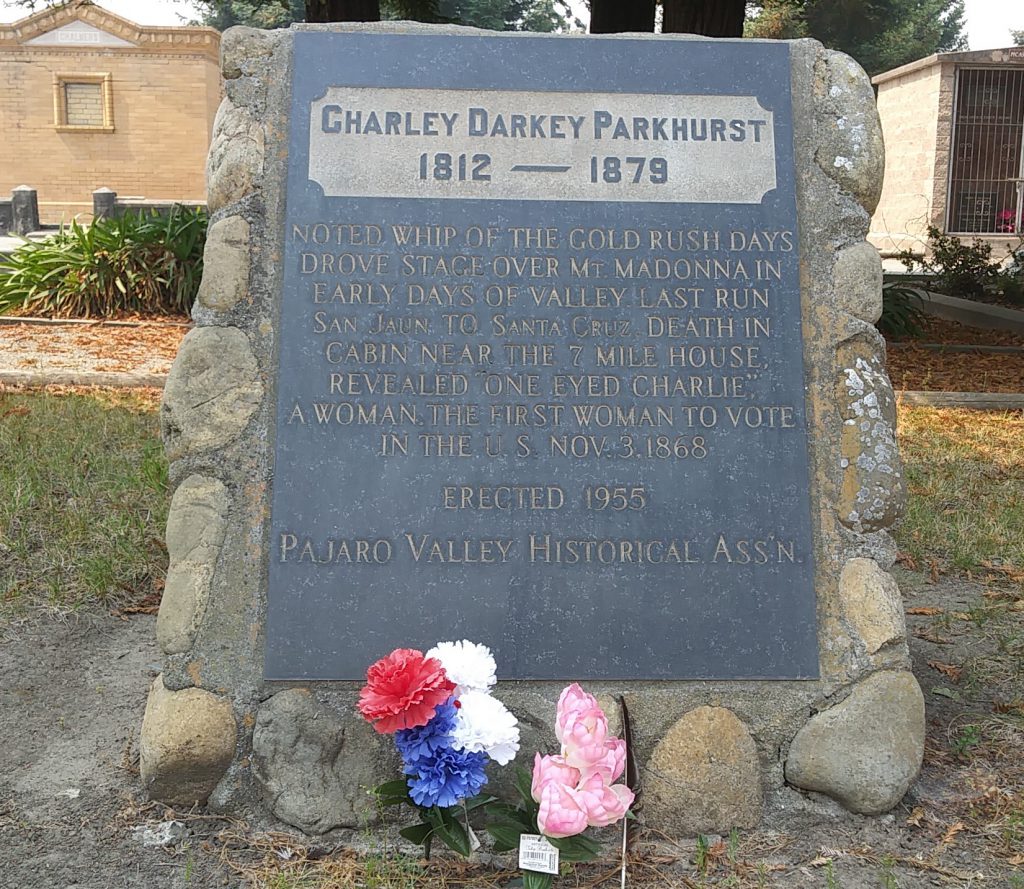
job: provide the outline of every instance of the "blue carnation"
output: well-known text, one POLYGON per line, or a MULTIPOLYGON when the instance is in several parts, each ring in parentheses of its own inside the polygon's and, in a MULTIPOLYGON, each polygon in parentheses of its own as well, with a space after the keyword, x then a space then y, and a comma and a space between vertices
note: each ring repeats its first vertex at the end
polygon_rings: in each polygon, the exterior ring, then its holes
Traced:
POLYGON ((452 697, 445 702, 436 706, 434 715, 425 725, 409 729, 402 729, 395 732, 394 738, 396 747, 401 756, 406 767, 405 774, 411 774, 410 768, 421 760, 430 758, 440 749, 451 746, 451 734, 454 728, 457 710, 452 697))
POLYGON ((431 756, 417 760, 415 764, 405 766, 405 773, 411 776, 408 781, 411 796, 417 805, 428 808, 435 805, 445 808, 456 805, 462 800, 476 796, 487 780, 484 769, 488 761, 487 754, 480 752, 469 752, 448 747, 438 748, 431 756))

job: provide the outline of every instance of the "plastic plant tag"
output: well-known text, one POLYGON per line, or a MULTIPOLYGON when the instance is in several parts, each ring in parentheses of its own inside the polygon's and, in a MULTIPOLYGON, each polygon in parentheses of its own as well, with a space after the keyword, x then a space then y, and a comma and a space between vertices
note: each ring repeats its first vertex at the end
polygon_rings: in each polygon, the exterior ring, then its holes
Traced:
POLYGON ((519 853, 519 868, 526 870, 557 875, 559 874, 559 850, 552 845, 545 837, 538 835, 522 834, 520 838, 519 853))
POLYGON ((482 844, 472 828, 467 823, 466 827, 470 845, 471 852, 476 852, 482 844))

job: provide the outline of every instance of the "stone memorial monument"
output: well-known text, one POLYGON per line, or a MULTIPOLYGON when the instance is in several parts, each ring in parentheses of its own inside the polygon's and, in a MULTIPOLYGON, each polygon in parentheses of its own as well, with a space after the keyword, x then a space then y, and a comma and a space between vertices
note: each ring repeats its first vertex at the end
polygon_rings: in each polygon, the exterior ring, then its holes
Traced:
POLYGON ((903 496, 883 342, 872 325, 881 311, 881 261, 864 239, 881 184, 884 151, 870 83, 856 63, 809 40, 784 43, 631 36, 598 38, 515 35, 401 24, 227 31, 221 60, 228 93, 218 114, 207 170, 211 224, 195 320, 167 384, 161 416, 174 491, 167 531, 170 565, 157 630, 165 667, 151 689, 142 732, 142 777, 153 798, 229 810, 255 807, 310 833, 364 820, 367 788, 392 776, 391 753, 353 711, 366 666, 391 650, 465 637, 491 646, 507 680, 498 690, 524 726, 524 760, 554 744, 545 732, 564 681, 575 680, 630 712, 648 823, 675 835, 749 827, 812 791, 865 814, 892 808, 918 774, 924 742, 924 702, 910 667, 890 536, 903 496))

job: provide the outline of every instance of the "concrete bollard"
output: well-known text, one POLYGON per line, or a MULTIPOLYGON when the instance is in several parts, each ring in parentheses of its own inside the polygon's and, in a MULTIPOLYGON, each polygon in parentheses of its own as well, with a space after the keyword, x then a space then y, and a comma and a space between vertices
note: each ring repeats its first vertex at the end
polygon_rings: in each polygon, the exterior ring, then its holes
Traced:
POLYGON ((116 192, 106 187, 102 187, 93 191, 93 214, 94 220, 105 218, 112 218, 116 216, 117 196, 116 192))
POLYGON ((37 194, 36 190, 23 184, 13 190, 11 199, 12 215, 12 231, 16 234, 24 236, 39 230, 40 224, 37 194))

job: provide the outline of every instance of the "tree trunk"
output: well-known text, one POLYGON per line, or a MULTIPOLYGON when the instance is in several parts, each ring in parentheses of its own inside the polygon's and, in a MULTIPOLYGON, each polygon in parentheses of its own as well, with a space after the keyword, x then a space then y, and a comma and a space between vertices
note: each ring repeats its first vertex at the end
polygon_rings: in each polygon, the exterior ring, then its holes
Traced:
POLYGON ((745 0, 664 0, 663 33, 690 33, 713 37, 742 37, 745 12, 745 0))
POLYGON ((653 32, 655 17, 655 0, 596 0, 592 0, 591 13, 590 34, 602 34, 628 32, 653 32))
POLYGON ((340 22, 380 21, 380 7, 379 0, 305 0, 306 21, 319 23, 340 22))

